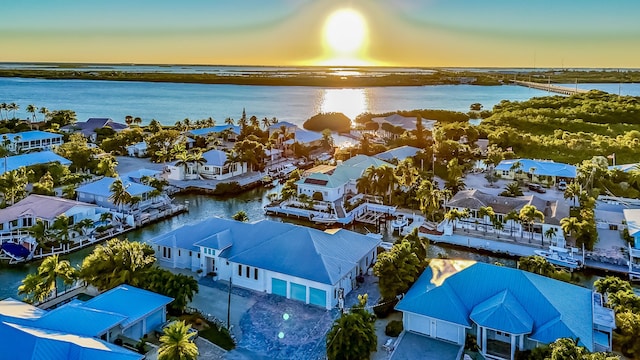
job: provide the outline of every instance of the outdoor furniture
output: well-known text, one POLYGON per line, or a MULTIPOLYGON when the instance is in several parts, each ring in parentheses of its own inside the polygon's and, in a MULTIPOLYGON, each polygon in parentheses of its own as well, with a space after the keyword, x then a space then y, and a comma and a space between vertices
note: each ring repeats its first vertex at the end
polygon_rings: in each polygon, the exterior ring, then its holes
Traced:
POLYGON ((384 349, 388 352, 392 352, 393 351, 395 347, 394 340, 393 338, 388 338, 384 345, 381 347, 384 349))

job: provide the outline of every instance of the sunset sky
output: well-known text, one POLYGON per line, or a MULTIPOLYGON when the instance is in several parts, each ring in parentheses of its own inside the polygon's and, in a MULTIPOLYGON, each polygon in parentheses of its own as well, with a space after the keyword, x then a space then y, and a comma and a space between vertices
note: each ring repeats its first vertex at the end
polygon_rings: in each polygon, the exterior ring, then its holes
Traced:
POLYGON ((590 0, 544 0, 530 1, 508 0, 356 0, 348 1, 326 0, 170 0, 21 0, 3 2, 0 23, 0 62, 69 62, 252 65, 349 65, 495 67, 604 67, 619 68, 640 67, 640 2, 635 0, 598 1, 590 0))

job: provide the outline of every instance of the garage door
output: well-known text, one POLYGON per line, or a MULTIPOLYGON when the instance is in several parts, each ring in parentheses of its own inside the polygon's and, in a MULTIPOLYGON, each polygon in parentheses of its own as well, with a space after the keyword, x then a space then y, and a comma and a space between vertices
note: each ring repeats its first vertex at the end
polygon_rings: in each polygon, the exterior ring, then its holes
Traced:
POLYGON ((422 316, 407 313, 408 330, 426 335, 430 335, 430 319, 422 316))
POLYGON ((324 290, 319 289, 311 287, 309 289, 309 303, 315 305, 322 306, 320 307, 326 308, 326 291, 324 290))
POLYGON ((287 291, 287 282, 276 278, 272 278, 272 294, 278 295, 286 297, 287 291))
POLYGON ((299 284, 291 282, 290 285, 290 298, 292 299, 301 301, 306 303, 306 286, 304 285, 299 284))
POLYGON ((436 325, 436 337, 440 339, 447 340, 455 343, 459 343, 458 334, 458 330, 459 326, 452 324, 444 322, 438 321, 436 325))

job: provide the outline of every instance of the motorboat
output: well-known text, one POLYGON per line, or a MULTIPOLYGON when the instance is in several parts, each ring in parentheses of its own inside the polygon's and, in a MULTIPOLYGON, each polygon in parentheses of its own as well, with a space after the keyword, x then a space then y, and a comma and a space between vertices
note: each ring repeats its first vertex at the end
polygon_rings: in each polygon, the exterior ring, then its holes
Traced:
POLYGON ((559 266, 568 268, 572 270, 581 268, 583 264, 581 260, 574 258, 572 251, 568 249, 555 246, 550 246, 548 250, 533 250, 536 255, 544 257, 549 263, 559 266))
POLYGON ((309 219, 318 224, 322 224, 329 225, 333 224, 338 221, 337 220, 337 219, 334 215, 330 214, 326 214, 316 215, 312 214, 313 216, 309 217, 311 218, 309 219))

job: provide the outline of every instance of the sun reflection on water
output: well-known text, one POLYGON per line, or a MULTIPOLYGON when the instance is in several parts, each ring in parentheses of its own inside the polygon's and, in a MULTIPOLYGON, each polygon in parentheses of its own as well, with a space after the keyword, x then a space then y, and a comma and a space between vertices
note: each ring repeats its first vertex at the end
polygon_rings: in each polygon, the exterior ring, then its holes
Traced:
POLYGON ((322 92, 320 104, 320 112, 326 113, 329 112, 340 112, 344 114, 352 120, 354 120, 356 116, 367 111, 369 107, 369 101, 366 89, 323 89, 322 92))

